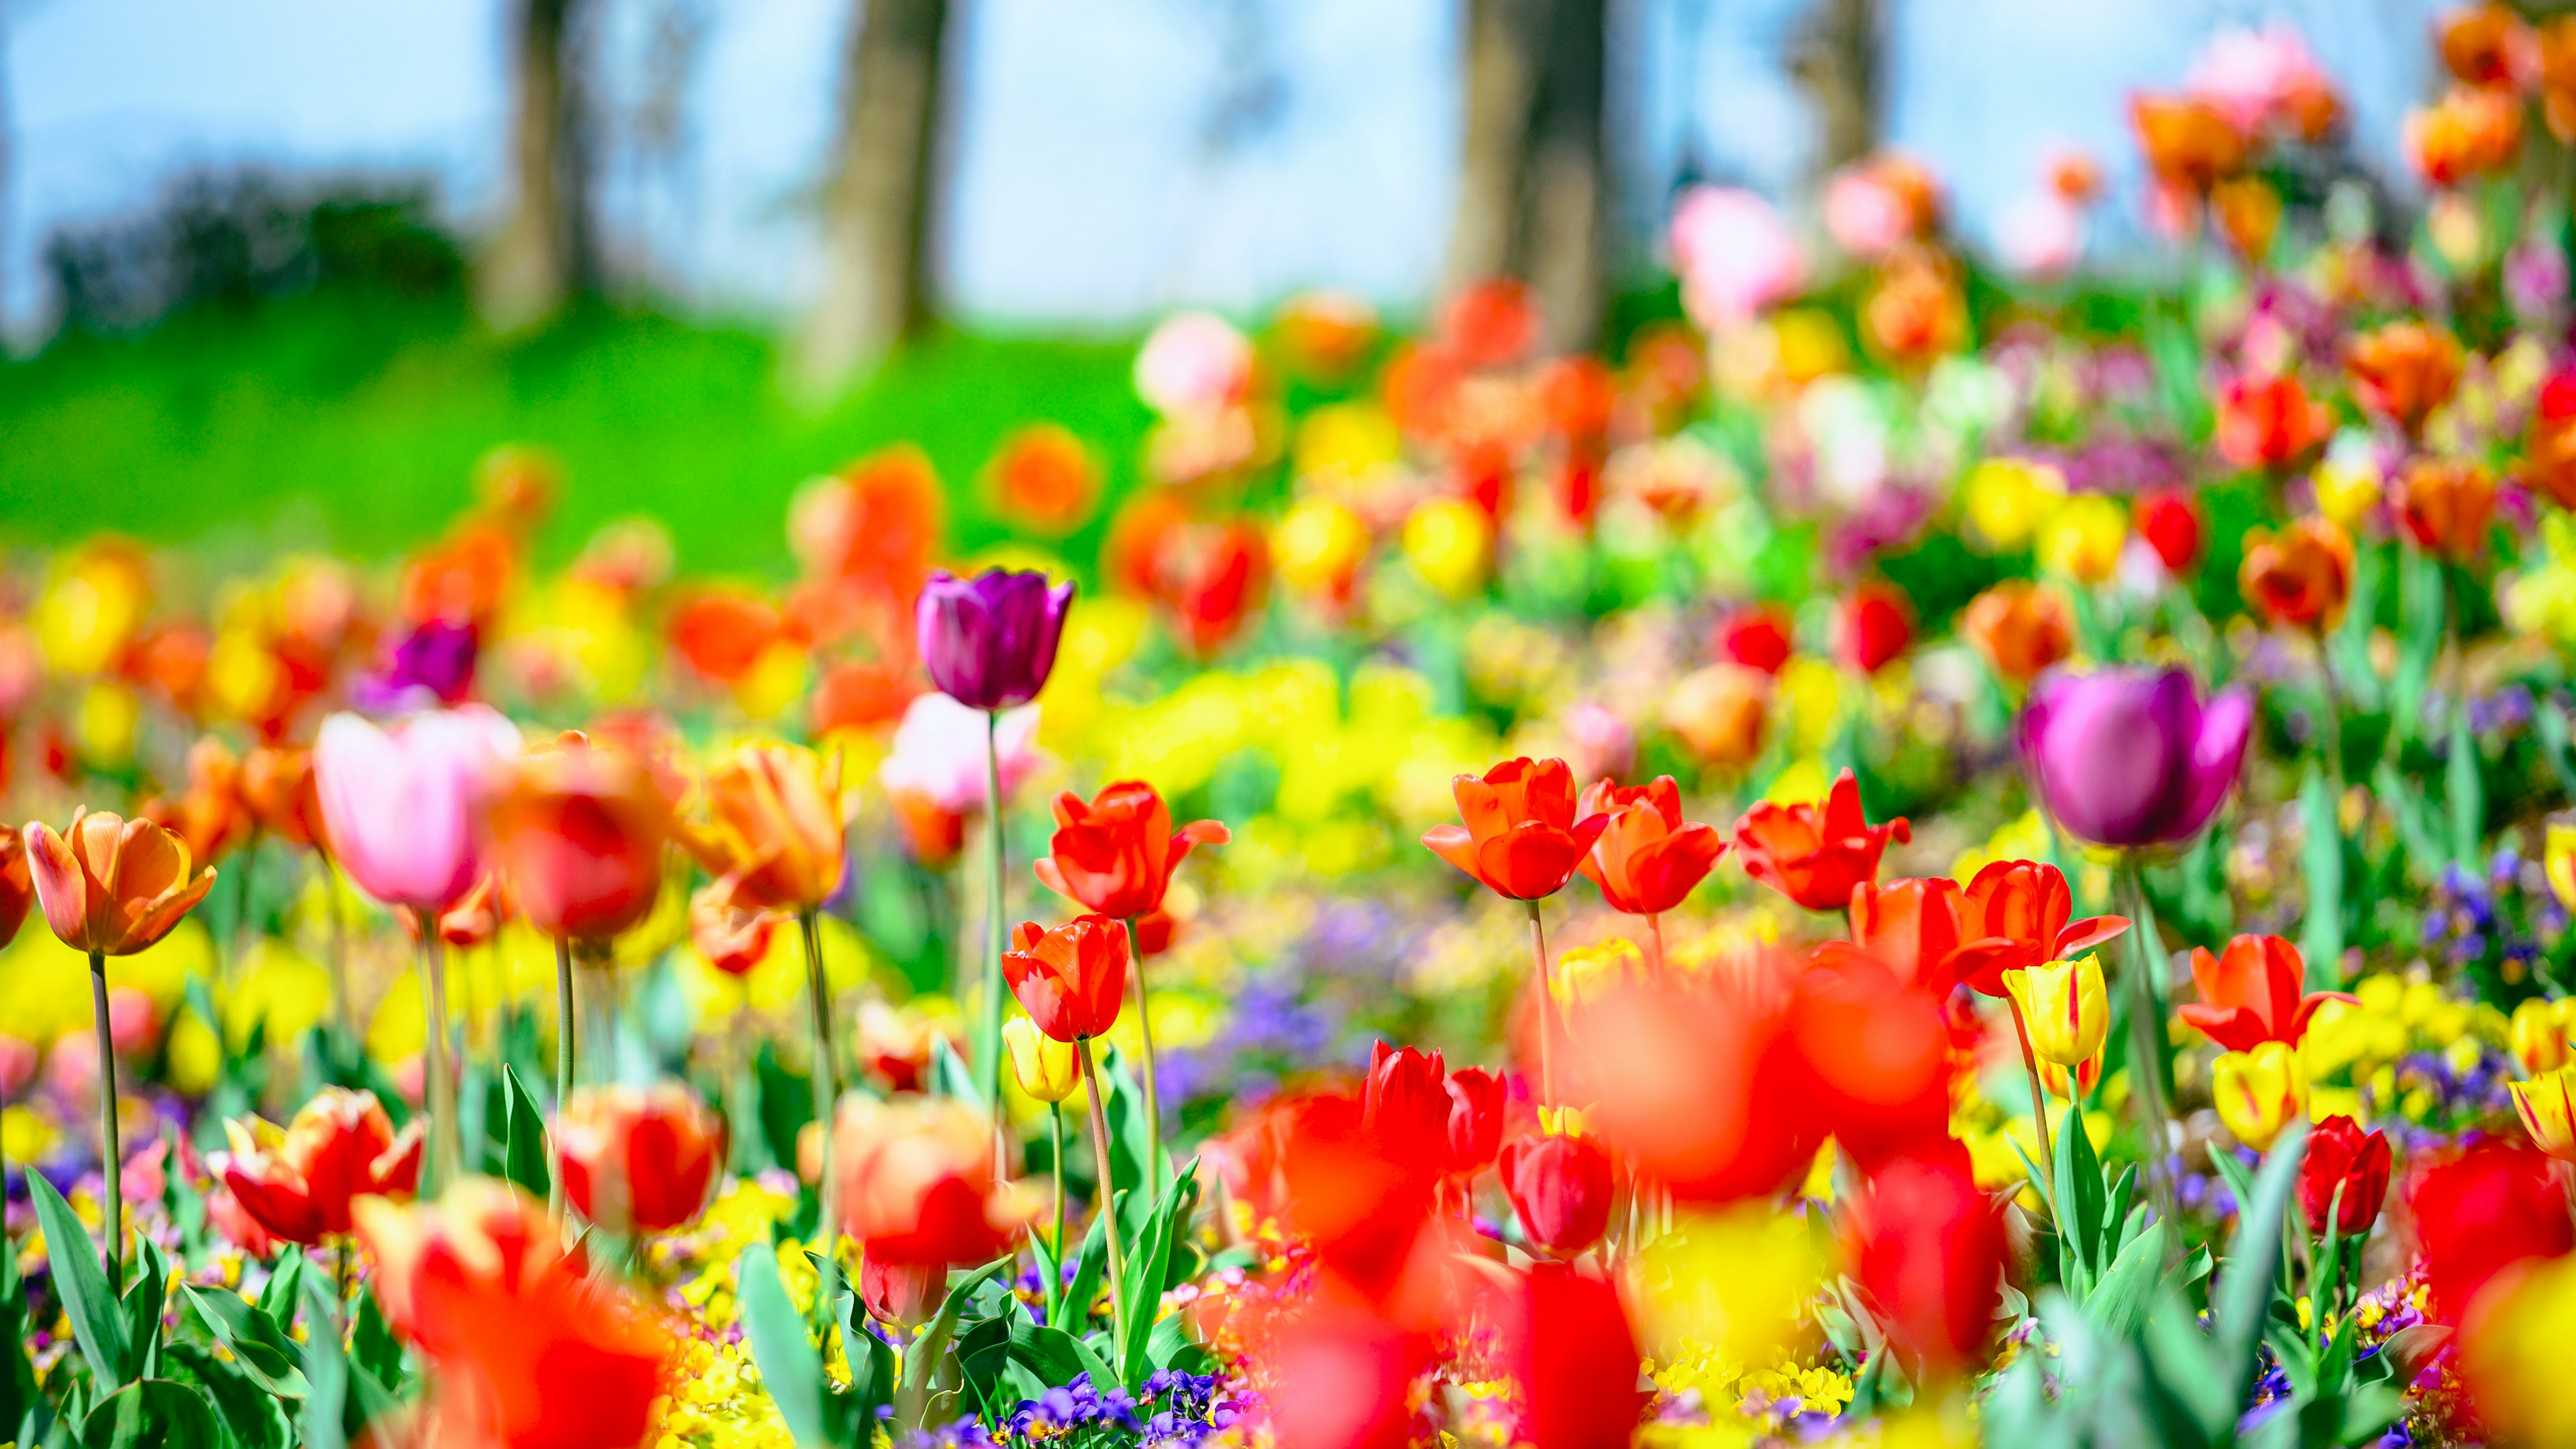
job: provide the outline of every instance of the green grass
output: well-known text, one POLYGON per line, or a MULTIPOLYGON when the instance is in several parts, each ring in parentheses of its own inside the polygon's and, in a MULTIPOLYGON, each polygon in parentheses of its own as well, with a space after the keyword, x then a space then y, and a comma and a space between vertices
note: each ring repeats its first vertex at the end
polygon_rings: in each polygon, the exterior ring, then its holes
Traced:
MULTIPOLYGON (((282 548, 327 548, 360 558, 384 558, 437 533, 471 498, 475 462, 500 443, 538 444, 561 459, 566 482, 542 551, 550 562, 568 558, 602 522, 650 514, 670 527, 684 572, 779 579, 793 571, 783 538, 786 503, 799 484, 883 445, 908 440, 925 448, 948 487, 951 547, 963 555, 1003 537, 971 485, 998 441, 1021 423, 1062 422, 1095 447, 1114 497, 1128 488, 1149 415, 1130 392, 1128 345, 994 340, 946 331, 922 339, 841 403, 819 411, 791 403, 778 386, 778 344, 749 328, 695 325, 650 312, 589 311, 525 341, 492 338, 453 299, 408 297, 346 286, 241 311, 183 314, 140 339, 67 338, 29 360, 0 364, 0 543, 48 547, 109 530, 154 543, 198 545, 212 563, 244 562, 282 548)), ((1097 520, 1062 547, 1087 564, 1101 528, 1097 520)))

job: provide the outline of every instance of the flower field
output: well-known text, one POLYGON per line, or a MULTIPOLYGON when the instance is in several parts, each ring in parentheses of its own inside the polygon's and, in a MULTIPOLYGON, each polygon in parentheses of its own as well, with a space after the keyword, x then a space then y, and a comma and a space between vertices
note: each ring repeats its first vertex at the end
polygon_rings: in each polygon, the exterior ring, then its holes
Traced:
POLYGON ((494 440, 469 510, 392 562, 152 548, 112 535, 5 558, 1 604, 0 933, 0 1145, 10 1173, 0 1303, 0 1441, 93 1449, 1273 1446, 2576 1444, 2560 1360, 2576 1328, 2576 682, 2576 372, 2568 262, 2576 20, 2458 12, 2434 36, 2450 88, 2406 121, 2420 209, 2350 166, 2336 85, 2287 29, 2221 31, 2182 88, 2130 102, 2160 251, 2141 282, 2085 273, 2102 167, 2063 156, 1980 256, 1947 230, 1939 178, 1893 154, 1836 173, 1811 238, 1750 192, 1699 186, 1676 199, 1667 240, 1678 304, 1605 356, 1547 355, 1531 294, 1506 279, 1467 289, 1409 334, 1348 297, 1301 295, 1251 326, 1183 312, 1136 348, 1132 386, 1154 417, 1126 488, 1090 437, 1033 419, 967 478, 894 445, 804 485, 778 520, 768 580, 688 576, 653 517, 546 542, 573 477, 545 450, 494 440))

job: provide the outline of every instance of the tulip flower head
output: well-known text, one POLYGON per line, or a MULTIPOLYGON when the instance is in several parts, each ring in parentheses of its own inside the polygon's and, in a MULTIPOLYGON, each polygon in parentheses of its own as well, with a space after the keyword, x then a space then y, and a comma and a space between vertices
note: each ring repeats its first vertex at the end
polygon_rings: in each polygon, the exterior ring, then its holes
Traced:
POLYGON ((2050 1061, 2040 1060, 2036 1064, 2043 1089, 2057 1098, 2072 1102, 2078 1102, 2090 1097, 2099 1082, 2104 1064, 2103 1054, 2098 1053, 2073 1069, 2050 1061))
POLYGON ((1946 1140, 1922 1154, 1897 1157, 1876 1170, 1844 1216, 1845 1254, 1857 1282, 1884 1313, 1895 1346, 1934 1374, 1949 1375, 1972 1365, 1992 1333, 2005 1259, 2004 1224, 1955 1143, 1946 1140))
POLYGON ((2353 545, 2348 535, 2332 520, 2319 516, 2299 519, 2278 535, 2261 528, 2249 530, 2239 577, 2240 591, 2256 612, 2271 623, 2321 633, 2338 625, 2350 596, 2354 564, 2353 545))
POLYGON ((2127 919, 2113 914, 2071 922, 2072 894, 2062 873, 2055 865, 2021 860, 2001 860, 1983 866, 1965 889, 1960 916, 1962 947, 1960 978, 1984 996, 2006 996, 2003 972, 2076 957, 2111 940, 2129 928, 2127 919))
POLYGON ((2199 511, 2188 491, 2166 490, 2141 497, 2136 504, 2134 524, 2137 535, 2144 539, 2166 571, 2177 578, 2187 575, 2202 553, 2205 532, 2199 511))
POLYGON ((845 1100, 834 1128, 843 1226, 871 1258, 891 1264, 981 1264, 997 1256, 1034 1213, 1034 1204, 1012 1184, 996 1179, 991 1118, 954 1098, 909 1097, 890 1103, 854 1097, 845 1100))
POLYGON ((1462 1180, 1496 1161, 1507 1103, 1507 1082, 1501 1077, 1483 1069, 1470 1067, 1450 1072, 1444 1085, 1450 1104, 1447 1126, 1446 1173, 1462 1180))
POLYGON ((1540 1262, 1519 1277, 1518 1291, 1498 1315, 1504 1323, 1509 1371, 1526 1409, 1521 1431, 1529 1443, 1555 1449, 1619 1449, 1634 1442, 1651 1395, 1639 1387, 1640 1352, 1615 1283, 1559 1262, 1540 1262))
POLYGON ((1453 1105, 1444 1081, 1444 1062, 1439 1051, 1424 1054, 1411 1047, 1394 1048, 1382 1040, 1373 1045, 1364 1098, 1364 1123, 1390 1157, 1402 1161, 1442 1161, 1446 1159, 1453 1105))
POLYGON ((484 706, 419 713, 387 730, 355 714, 334 714, 324 721, 313 752, 317 794, 335 859, 359 887, 377 900, 426 913, 442 909, 470 891, 483 869, 478 839, 484 810, 507 784, 509 763, 520 753, 520 734, 505 718, 484 706))
POLYGON ((2419 430, 2427 416, 2451 397, 2461 377, 2463 362, 2461 346, 2447 331, 2415 320, 2400 320, 2354 338, 2347 351, 2346 368, 2364 408, 2397 424, 2411 435, 2419 430))
POLYGON ((843 873, 845 841, 839 804, 840 761, 836 754, 828 765, 810 749, 774 742, 743 745, 721 760, 710 773, 705 788, 710 818, 704 826, 682 830, 683 841, 717 879, 712 898, 738 913, 773 911, 791 914, 817 908, 839 888, 843 873))
POLYGON ((2455 563, 2470 564, 2485 552, 2498 498, 2495 478, 2482 464, 2468 460, 2418 457, 2401 476, 2393 493, 2400 521, 2419 545, 2455 563))
POLYGON ((2073 652, 2075 618, 2063 592, 2053 586, 2022 580, 2007 580, 1978 595, 1961 615, 1959 631, 2003 680, 2023 685, 2073 652))
POLYGON ((1508 899, 1537 901, 1563 889, 1610 822, 1606 816, 1578 818, 1577 799, 1570 771, 1562 760, 1520 757, 1497 764, 1482 776, 1458 775, 1452 788, 1465 824, 1435 826, 1423 836, 1423 844, 1440 857, 1508 899))
POLYGON ((1946 980, 1932 987, 1902 979, 1880 960, 1856 951, 1819 951, 1794 982, 1789 1008, 1788 1042, 1794 1051, 1795 1090, 1848 1157, 1865 1170, 1947 1135, 1951 1096, 1953 1043, 1942 1006, 1950 987, 1946 980))
POLYGON ((2306 1070, 2295 1047, 2279 1041, 2266 1041, 2249 1051, 2232 1051, 2221 1055, 2212 1063, 2211 1092, 2220 1119, 2241 1142, 2258 1151, 2267 1151, 2290 1122, 2305 1116, 2308 1093, 2306 1070))
POLYGON ((2287 469, 2324 444, 2333 431, 2333 411, 2308 396, 2296 373, 2287 371, 2267 376, 2241 374, 2228 380, 2219 392, 2214 442, 2220 455, 2236 467, 2251 469, 2287 469))
POLYGON ((2576 1067, 2563 1066, 2533 1079, 2509 1084, 2516 1111, 2532 1144, 2543 1152, 2562 1161, 2576 1162, 2576 1067))
POLYGON ((1575 1257, 1597 1244, 1607 1231, 1614 1194, 1613 1165, 1603 1145, 1585 1136, 1551 1133, 1516 1138, 1502 1146, 1498 1166, 1506 1191, 1521 1222, 1525 1238, 1534 1250, 1562 1259, 1575 1257))
POLYGON ((190 849, 178 835, 155 823, 80 810, 61 836, 41 822, 30 822, 23 831, 26 868, 37 901, 59 941, 76 950, 109 956, 133 955, 161 940, 211 889, 216 873, 210 868, 192 873, 190 849))
POLYGON ((2508 1025, 2508 1046, 2525 1076, 2536 1078, 2568 1064, 2576 1055, 2571 1053, 2566 1002, 2533 997, 2516 1006, 2508 1025))
POLYGON ((2312 1232, 2322 1237, 2331 1222, 2341 1239, 2355 1240, 2367 1233, 2378 1218, 2389 1188, 2392 1153, 2385 1132, 2365 1132, 2352 1118, 2336 1114, 2319 1121, 2310 1134, 2300 1172, 2299 1199, 2312 1232))
POLYGON ((1212 820, 1195 821, 1174 831, 1168 807, 1153 786, 1132 780, 1106 785, 1089 803, 1068 791, 1054 805, 1058 824, 1049 856, 1036 861, 1035 873, 1048 888, 1098 914, 1125 920, 1158 910, 1173 875, 1195 846, 1223 844, 1231 837, 1223 824, 1212 820))
POLYGON ((2182 1019, 2231 1052, 2248 1052, 2267 1040, 2297 1046, 2316 1011, 2328 1000, 2352 1003, 2357 999, 2343 992, 2302 993, 2304 966, 2298 949, 2284 938, 2246 934, 2237 936, 2215 957, 2203 947, 2193 950, 2191 969, 2200 1000, 2177 1008, 2182 1019))
POLYGON ((2408 1203, 2415 1227, 2416 1260, 2429 1293, 2428 1317, 2456 1326, 2476 1316, 2490 1287, 2513 1279, 2508 1270, 2523 1262, 2561 1257, 2576 1248, 2576 1221, 2571 1221, 2567 1197, 2549 1158, 2530 1148, 2491 1138, 2425 1170, 2410 1186, 2408 1203))
POLYGON ((1106 1035, 1119 1015, 1131 948, 1125 922, 1096 914, 1083 916, 1049 931, 1027 921, 1015 929, 1012 949, 1003 953, 1002 968, 1011 991, 1040 1031, 1054 1040, 1070 1043, 1106 1035))
POLYGON ((1913 640, 1915 622, 1911 601, 1903 591, 1888 584, 1872 581, 1857 585, 1842 607, 1837 626, 1837 645, 1847 663, 1864 675, 1873 674, 1902 656, 1913 640))
POLYGON ((2037 680, 2019 722, 2019 745, 2034 787, 2055 819, 2075 836, 2096 844, 2123 847, 2181 843, 2197 835, 2215 813, 2240 773, 2253 719, 2251 696, 2239 689, 2224 690, 2204 705, 2189 674, 2182 670, 2114 667, 2086 673, 2054 670, 2037 680))
POLYGON ((932 571, 916 602, 917 649, 925 666, 940 690, 967 707, 990 712, 1014 708, 1034 700, 1050 675, 1075 586, 1071 581, 1051 587, 1044 573, 990 569, 968 581, 941 570, 932 571))
POLYGON ((2020 1011, 2036 1056, 2063 1067, 2078 1068, 2102 1049, 2110 1016, 2105 979, 2097 957, 2087 954, 2073 960, 2058 960, 2002 973, 2005 988, 2020 1011))
POLYGON ((352 1202, 362 1196, 408 1197, 417 1186, 423 1147, 423 1128, 417 1120, 397 1134, 373 1092, 328 1086, 298 1111, 284 1131, 257 1117, 230 1120, 224 1125, 231 1151, 217 1172, 245 1212, 268 1233, 283 1240, 310 1245, 353 1231, 352 1202))
POLYGON ((1847 909, 1855 887, 1875 879, 1879 860, 1888 841, 1909 842, 1912 832, 1902 816, 1872 827, 1863 813, 1856 776, 1846 769, 1834 782, 1825 802, 1782 805, 1765 800, 1749 809, 1736 825, 1735 844, 1748 876, 1814 911, 1847 909))
POLYGON ((558 1170, 563 1174, 567 1198, 585 1219, 641 1232, 667 1232, 695 1218, 724 1159, 725 1126, 684 1086, 666 1081, 651 1088, 589 1087, 576 1090, 557 1118, 554 1132, 558 1170))
POLYGON ((23 836, 17 826, 0 824, 0 948, 12 942, 36 900, 23 836))
POLYGON ((1608 821, 1576 868, 1597 885, 1612 908, 1624 913, 1651 916, 1675 909, 1709 873, 1728 845, 1715 826, 1683 822, 1677 782, 1668 774, 1643 787, 1623 787, 1605 779, 1586 789, 1576 810, 1579 818, 1605 817, 1608 821))
POLYGON ((1023 1093, 1037 1101, 1053 1104, 1061 1103, 1082 1087, 1078 1053, 1072 1042, 1058 1040, 1043 1033, 1031 1018, 1016 1016, 1005 1023, 1003 1033, 1015 1080, 1023 1093))
POLYGON ((700 957, 721 974, 737 978, 745 977, 769 955, 779 917, 768 911, 739 911, 717 885, 711 885, 693 894, 690 904, 690 941, 700 957))
POLYGON ((1881 888, 1866 882, 1853 888, 1849 911, 1851 942, 1827 944, 1819 950, 1833 956, 1847 949, 1874 958, 1905 983, 1946 993, 1959 960, 1965 895, 1955 880, 1941 878, 1896 880, 1881 888))
POLYGON ((554 746, 529 753, 516 764, 512 784, 491 809, 490 826, 500 867, 508 876, 511 898, 533 927, 549 937, 603 941, 633 927, 649 915, 662 884, 664 847, 671 830, 670 805, 642 764, 615 747, 594 745, 578 735, 568 735, 554 746))

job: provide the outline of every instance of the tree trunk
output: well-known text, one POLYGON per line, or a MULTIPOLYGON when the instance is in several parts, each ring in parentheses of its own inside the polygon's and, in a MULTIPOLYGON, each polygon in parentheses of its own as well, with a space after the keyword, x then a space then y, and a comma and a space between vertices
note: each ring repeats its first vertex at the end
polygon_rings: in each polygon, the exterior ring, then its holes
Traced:
POLYGON ((1883 0, 1816 0, 1793 43, 1789 69, 1815 109, 1817 124, 1816 177, 1870 155, 1878 146, 1885 43, 1883 0))
POLYGON ((1450 295, 1484 278, 1510 274, 1527 282, 1544 313, 1547 345, 1556 350, 1584 349, 1597 343, 1603 309, 1606 192, 1603 142, 1606 0, 1468 0, 1464 151, 1443 288, 1450 295))
POLYGON ((827 396, 874 366, 899 339, 917 329, 929 315, 926 236, 930 226, 948 5, 945 0, 857 0, 832 171, 824 203, 822 289, 801 343, 796 379, 811 395, 827 396))
POLYGON ((590 145, 581 80, 581 28, 590 9, 584 0, 518 0, 510 167, 513 192, 508 215, 487 256, 481 279, 481 300, 486 317, 505 332, 527 327, 552 316, 570 297, 596 286, 590 208, 590 145))

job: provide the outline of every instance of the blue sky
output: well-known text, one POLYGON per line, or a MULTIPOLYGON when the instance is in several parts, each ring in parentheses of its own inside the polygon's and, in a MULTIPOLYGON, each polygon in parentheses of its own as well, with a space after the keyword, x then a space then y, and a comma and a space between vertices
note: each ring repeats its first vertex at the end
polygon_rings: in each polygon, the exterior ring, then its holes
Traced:
MULTIPOLYGON (((951 304, 988 323, 1055 328, 1117 326, 1185 302, 1248 310, 1307 284, 1347 287, 1399 308, 1417 302, 1438 272, 1452 188, 1459 0, 956 0, 952 186, 937 245, 951 304), (1210 140, 1220 115, 1239 117, 1227 145, 1210 140)), ((495 207, 506 103, 502 0, 0 0, 9 19, 8 81, 16 131, 0 303, 22 332, 41 308, 34 256, 44 230, 134 208, 189 163, 259 160, 294 169, 406 170, 435 177, 452 214, 471 228, 495 207)), ((1935 163, 1971 235, 2024 188, 2051 143, 2088 145, 2121 181, 2134 173, 2120 106, 2130 89, 2175 83, 2212 27, 2279 16, 2297 22, 2355 100, 2364 152, 2388 159, 2400 113, 2431 86, 2424 36, 2433 0, 2317 0, 2253 5, 2200 0, 1892 0, 1895 66, 1888 97, 1891 138, 1935 163)), ((791 310, 811 288, 812 224, 848 0, 605 0, 607 73, 617 104, 633 103, 646 37, 666 10, 706 20, 684 169, 615 172, 606 210, 621 255, 712 310, 791 310)), ((1624 57, 1611 100, 1641 218, 1682 163, 1775 190, 1800 173, 1805 137, 1800 104, 1777 67, 1799 0, 1612 0, 1624 57)))

